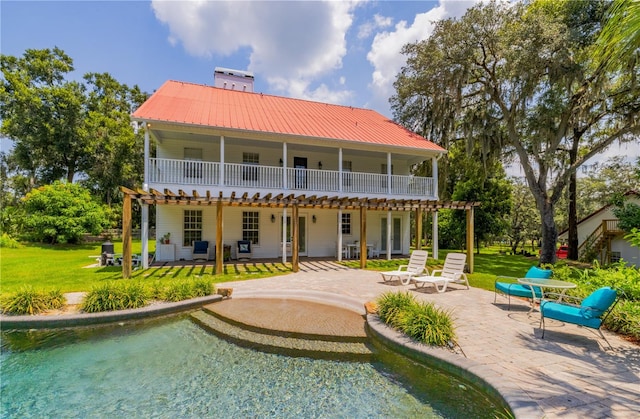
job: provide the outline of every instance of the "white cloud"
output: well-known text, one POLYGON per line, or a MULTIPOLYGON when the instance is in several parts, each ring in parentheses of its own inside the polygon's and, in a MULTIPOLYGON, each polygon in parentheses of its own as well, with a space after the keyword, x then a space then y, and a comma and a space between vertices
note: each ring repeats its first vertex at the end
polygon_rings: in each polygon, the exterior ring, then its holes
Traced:
POLYGON ((480 0, 461 1, 457 0, 440 0, 439 5, 424 13, 417 14, 411 26, 405 21, 398 22, 392 31, 386 31, 376 34, 367 58, 374 68, 371 81, 372 91, 376 92, 376 97, 372 101, 380 103, 393 95, 393 83, 405 62, 405 58, 401 53, 401 49, 406 44, 427 39, 431 35, 436 21, 447 18, 463 16, 467 9, 480 2, 480 0))
POLYGON ((375 30, 386 28, 392 25, 393 19, 390 17, 384 17, 378 14, 375 14, 372 21, 369 21, 359 26, 357 38, 360 39, 365 39, 369 37, 375 30))
POLYGON ((330 97, 340 101, 353 93, 346 91, 331 92, 328 87, 323 85, 313 90, 309 90, 312 81, 342 67, 342 60, 346 53, 346 34, 353 21, 352 12, 359 2, 327 1, 320 2, 294 1, 244 1, 234 2, 212 1, 194 1, 182 2, 153 0, 152 6, 157 19, 168 25, 170 33, 169 40, 174 45, 181 43, 187 52, 193 55, 206 57, 229 56, 244 49, 249 51, 249 65, 246 69, 267 80, 271 87, 289 96, 306 98, 330 97))

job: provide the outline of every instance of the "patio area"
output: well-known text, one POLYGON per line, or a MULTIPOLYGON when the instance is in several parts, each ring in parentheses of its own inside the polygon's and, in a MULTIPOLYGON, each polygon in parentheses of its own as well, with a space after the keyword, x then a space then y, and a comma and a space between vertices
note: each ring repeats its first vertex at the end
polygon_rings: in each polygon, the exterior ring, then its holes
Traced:
POLYGON ((501 391, 511 391, 519 397, 518 404, 537 406, 542 414, 538 417, 553 418, 634 418, 640 410, 640 347, 610 333, 604 332, 612 349, 594 332, 558 322, 548 322, 545 339, 540 339, 539 312, 528 315, 529 307, 525 301, 512 303, 511 311, 507 311, 506 299, 499 296, 495 305, 493 292, 453 285, 440 295, 432 287, 415 291, 415 286, 383 281, 377 272, 349 268, 327 261, 301 262, 300 273, 254 280, 225 283, 225 287, 234 287, 233 298, 253 297, 262 293, 323 292, 348 297, 363 304, 386 292, 408 290, 420 299, 432 301, 440 307, 451 310, 455 321, 459 344, 466 357, 474 363, 473 373, 501 383, 501 391))

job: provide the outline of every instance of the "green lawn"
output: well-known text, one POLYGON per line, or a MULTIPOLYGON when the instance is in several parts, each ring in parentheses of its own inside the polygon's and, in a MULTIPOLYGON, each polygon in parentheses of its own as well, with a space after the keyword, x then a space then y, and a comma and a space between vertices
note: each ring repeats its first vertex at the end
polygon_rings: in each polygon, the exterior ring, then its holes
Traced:
MULTIPOLYGON (((18 249, 0 248, 0 294, 16 293, 23 285, 32 285, 37 289, 58 289, 63 292, 89 291, 94 286, 108 281, 122 279, 122 268, 118 266, 98 267, 89 268, 101 251, 101 243, 78 245, 50 245, 29 243, 18 249)), ((225 265, 223 275, 213 275, 214 267, 190 266, 186 267, 137 269, 133 271, 132 278, 147 280, 171 280, 211 274, 214 282, 219 283, 243 279, 261 278, 291 272, 291 265, 273 264, 225 265)), ((141 253, 141 242, 133 240, 133 253, 141 253)), ((122 243, 115 241, 114 245, 116 253, 122 253, 122 243)), ((155 241, 149 241, 150 251, 155 251, 155 241)))

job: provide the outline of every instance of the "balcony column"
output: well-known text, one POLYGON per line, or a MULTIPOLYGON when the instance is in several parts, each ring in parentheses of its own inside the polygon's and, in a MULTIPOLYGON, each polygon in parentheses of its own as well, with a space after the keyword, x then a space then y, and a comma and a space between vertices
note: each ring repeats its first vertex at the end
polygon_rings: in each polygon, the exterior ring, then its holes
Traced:
POLYGON ((338 165, 339 179, 338 188, 339 192, 342 192, 343 188, 343 172, 342 174, 343 169, 342 165, 343 159, 343 152, 342 148, 338 148, 338 165))
POLYGON ((392 172, 391 153, 389 153, 391 152, 387 153, 387 165, 388 185, 388 193, 391 194, 392 192, 392 177, 391 179, 392 172))
MULTIPOLYGON (((282 154, 282 158, 283 164, 282 163, 283 183, 283 189, 288 189, 287 174, 287 144, 285 141, 283 144, 282 154)), ((283 255, 286 259, 286 254, 287 253, 283 252, 283 255)), ((283 216, 286 216, 286 208, 285 211, 285 215, 283 216)), ((283 224, 283 226, 285 225, 287 224, 283 224)))
MULTIPOLYGON (((149 234, 148 226, 149 220, 149 205, 145 203, 142 203, 141 212, 141 241, 142 267, 146 270, 149 266, 148 256, 149 252, 148 244, 149 234)), ((150 157, 149 134, 148 126, 144 121, 143 123, 145 132, 144 135, 144 163, 143 186, 143 190, 148 193, 149 190, 149 161, 150 157)))
POLYGON ((219 185, 224 187, 225 183, 224 169, 225 155, 225 141, 224 136, 220 136, 220 155, 219 176, 219 185))
POLYGON ((432 256, 434 259, 438 259, 438 249, 439 251, 438 244, 438 211, 436 210, 432 212, 432 256))

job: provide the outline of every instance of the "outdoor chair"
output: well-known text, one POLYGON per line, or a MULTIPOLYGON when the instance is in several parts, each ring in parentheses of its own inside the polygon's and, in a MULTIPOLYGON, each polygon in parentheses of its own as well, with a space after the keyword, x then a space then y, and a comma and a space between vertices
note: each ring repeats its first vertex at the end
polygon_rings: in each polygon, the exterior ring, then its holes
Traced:
POLYGON ((552 319, 567 323, 585 327, 597 330, 602 338, 607 341, 600 328, 619 300, 619 296, 617 290, 607 287, 603 287, 596 290, 584 299, 564 295, 563 299, 572 299, 574 303, 553 301, 545 299, 541 300, 540 309, 541 315, 540 326, 542 330, 542 338, 544 338, 545 328, 545 319, 552 319))
POLYGON ((428 273, 426 266, 428 256, 428 252, 423 250, 414 250, 411 254, 409 261, 407 265, 400 265, 397 270, 393 271, 381 272, 382 277, 385 282, 391 280, 400 280, 403 285, 408 285, 410 282, 413 276, 420 275, 426 271, 428 273))
POLYGON ((434 286, 439 294, 446 291, 448 284, 455 283, 465 284, 468 290, 470 288, 467 277, 464 271, 466 259, 466 254, 460 253, 449 253, 447 255, 442 269, 432 271, 431 275, 421 276, 415 276, 412 278, 415 283, 417 290, 418 286, 422 287, 426 284, 430 284, 434 286))
MULTIPOLYGON (((508 298, 508 310, 510 310, 510 297, 515 296, 531 300, 533 298, 534 292, 537 300, 541 299, 543 295, 540 287, 533 287, 533 294, 532 291, 531 286, 517 283, 517 278, 506 276, 498 276, 495 281, 494 288, 494 304, 496 303, 498 293, 505 294, 508 298)), ((552 275, 553 271, 532 266, 525 275, 524 278, 532 278, 549 279, 552 275)), ((535 300, 531 302, 534 304, 535 300)))
POLYGON ((194 241, 193 243, 192 254, 192 260, 196 260, 201 259, 208 260, 208 255, 209 251, 208 246, 208 241, 194 241))
POLYGON ((247 259, 245 260, 251 259, 252 255, 251 245, 251 241, 247 240, 240 240, 238 241, 237 242, 237 258, 238 260, 247 259))

